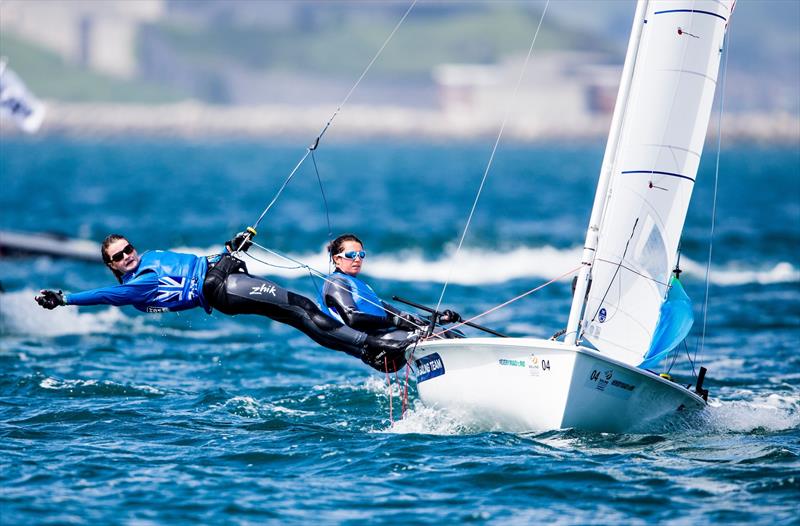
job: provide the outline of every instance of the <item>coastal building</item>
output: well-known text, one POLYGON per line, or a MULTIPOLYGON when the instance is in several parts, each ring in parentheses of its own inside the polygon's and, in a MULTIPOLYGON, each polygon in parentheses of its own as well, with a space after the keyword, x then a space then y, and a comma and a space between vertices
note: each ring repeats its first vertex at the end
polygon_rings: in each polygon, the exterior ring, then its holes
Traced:
POLYGON ((120 78, 134 78, 138 72, 137 49, 137 35, 140 24, 157 20, 164 16, 166 9, 165 0, 72 0, 68 1, 52 0, 4 0, 1 5, 0 30, 7 31, 57 54, 67 61, 80 65, 88 69, 120 78))
POLYGON ((434 70, 432 76, 438 88, 440 107, 447 119, 473 122, 478 121, 496 121, 509 110, 513 111, 511 126, 528 132, 523 135, 550 135, 556 130, 564 130, 573 133, 583 128, 595 130, 598 122, 605 123, 613 110, 621 69, 620 64, 608 64, 607 56, 593 53, 561 51, 551 51, 537 56, 530 61, 525 75, 516 89, 525 57, 514 57, 497 64, 444 64, 434 70), (513 100, 515 105, 513 109, 507 107, 513 100))

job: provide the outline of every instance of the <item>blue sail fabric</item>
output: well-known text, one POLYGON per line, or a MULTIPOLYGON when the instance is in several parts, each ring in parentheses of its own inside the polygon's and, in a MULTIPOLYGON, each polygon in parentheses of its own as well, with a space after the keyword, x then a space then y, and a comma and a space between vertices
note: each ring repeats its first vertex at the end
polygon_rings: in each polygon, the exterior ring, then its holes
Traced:
POLYGON ((670 284, 670 288, 666 301, 661 305, 659 320, 649 349, 639 367, 644 368, 650 368, 654 367, 687 336, 694 322, 694 318, 691 301, 682 286, 679 280, 672 277, 670 284))

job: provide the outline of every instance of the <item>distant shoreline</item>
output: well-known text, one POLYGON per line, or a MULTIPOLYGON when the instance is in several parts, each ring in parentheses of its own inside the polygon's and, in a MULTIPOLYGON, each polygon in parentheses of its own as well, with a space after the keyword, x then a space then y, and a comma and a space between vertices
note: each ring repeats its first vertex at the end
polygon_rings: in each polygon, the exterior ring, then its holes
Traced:
MULTIPOLYGON (((87 138, 101 138, 119 136, 148 136, 207 139, 316 137, 336 109, 332 106, 317 106, 303 107, 283 105, 241 106, 214 106, 193 102, 159 105, 109 104, 100 103, 83 104, 46 101, 47 113, 40 135, 62 135, 87 138)), ((465 140, 496 136, 502 123, 502 113, 456 112, 401 107, 350 105, 339 112, 328 133, 335 139, 391 138, 437 140, 465 140)), ((509 118, 504 131, 504 138, 524 142, 583 140, 603 140, 608 133, 610 114, 553 123, 537 120, 536 116, 516 113, 509 118)), ((723 119, 723 141, 796 145, 800 145, 800 116, 787 113, 760 114, 726 114, 723 119)), ((24 135, 4 116, 0 121, 1 136, 24 135)), ((707 137, 716 139, 718 118, 713 115, 707 137)))

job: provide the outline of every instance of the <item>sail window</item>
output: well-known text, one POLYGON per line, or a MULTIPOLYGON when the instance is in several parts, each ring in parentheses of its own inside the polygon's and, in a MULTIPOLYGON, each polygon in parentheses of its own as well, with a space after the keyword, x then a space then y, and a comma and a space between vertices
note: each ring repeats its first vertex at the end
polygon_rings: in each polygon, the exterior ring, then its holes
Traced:
POLYGON ((632 259, 646 275, 659 283, 666 293, 666 289, 663 285, 664 277, 669 273, 669 268, 666 248, 663 236, 652 216, 647 215, 644 220, 643 226, 640 231, 632 259))

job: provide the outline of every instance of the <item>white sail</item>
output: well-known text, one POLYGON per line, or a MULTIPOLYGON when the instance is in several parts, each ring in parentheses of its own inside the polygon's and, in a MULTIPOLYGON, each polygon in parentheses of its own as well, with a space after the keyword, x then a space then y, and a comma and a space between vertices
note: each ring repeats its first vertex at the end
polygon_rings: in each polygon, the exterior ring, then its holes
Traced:
POLYGON ((669 281, 695 180, 710 117, 726 28, 735 0, 650 0, 642 11, 644 15, 626 106, 621 111, 619 142, 612 157, 610 184, 599 229, 598 242, 591 273, 591 288, 583 315, 583 335, 601 351, 624 363, 638 365, 649 348, 669 281))

